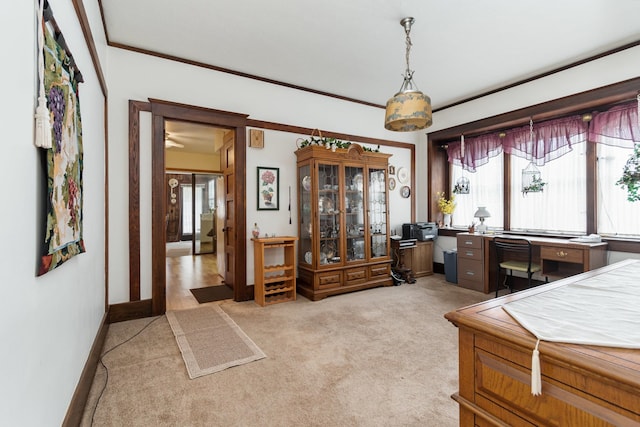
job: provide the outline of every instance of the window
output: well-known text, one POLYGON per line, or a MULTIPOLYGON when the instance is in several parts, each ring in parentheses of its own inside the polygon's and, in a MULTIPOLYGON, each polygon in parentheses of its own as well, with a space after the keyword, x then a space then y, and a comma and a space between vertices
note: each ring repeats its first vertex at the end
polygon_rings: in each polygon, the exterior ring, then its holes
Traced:
POLYGON ((586 234, 586 143, 574 144, 573 150, 562 156, 537 167, 541 174, 542 182, 546 183, 543 187, 543 191, 523 194, 522 189, 522 170, 529 166, 529 161, 516 156, 511 156, 511 210, 510 214, 511 230, 528 231, 541 231, 559 233, 586 234))
POLYGON ((598 162, 598 173, 597 177, 598 187, 597 195, 598 199, 597 224, 599 234, 625 237, 640 236, 640 202, 628 202, 626 190, 614 183, 622 176, 623 167, 633 150, 629 148, 621 148, 602 144, 598 144, 597 150, 598 162))
POLYGON ((473 222, 479 223, 477 219, 473 216, 479 206, 485 206, 492 216, 484 221, 490 229, 503 229, 503 154, 490 158, 487 164, 477 168, 473 173, 463 171, 461 166, 452 165, 452 179, 453 185, 463 176, 469 180, 469 186, 470 190, 468 194, 456 194, 455 198, 456 206, 453 216, 453 227, 466 228, 473 222))

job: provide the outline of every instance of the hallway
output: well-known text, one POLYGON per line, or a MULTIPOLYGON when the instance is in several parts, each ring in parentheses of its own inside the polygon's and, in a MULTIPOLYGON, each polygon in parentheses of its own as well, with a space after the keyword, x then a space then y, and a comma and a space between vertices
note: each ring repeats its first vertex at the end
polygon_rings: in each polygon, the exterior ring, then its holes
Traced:
POLYGON ((190 289, 208 286, 223 285, 223 279, 217 272, 216 254, 190 255, 188 250, 185 254, 181 249, 171 248, 172 243, 167 245, 166 270, 166 310, 180 310, 198 307, 200 305, 191 292, 190 289), (168 256, 173 253, 177 256, 168 256))

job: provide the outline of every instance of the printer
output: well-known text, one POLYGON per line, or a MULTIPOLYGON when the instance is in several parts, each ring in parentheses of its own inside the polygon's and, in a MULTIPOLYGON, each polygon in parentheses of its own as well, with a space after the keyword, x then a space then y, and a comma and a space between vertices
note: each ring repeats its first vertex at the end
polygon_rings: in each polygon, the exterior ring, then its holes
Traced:
POLYGON ((402 225, 402 239, 418 239, 416 240, 421 241, 436 240, 438 233, 438 229, 435 222, 420 222, 416 223, 406 223, 402 225))

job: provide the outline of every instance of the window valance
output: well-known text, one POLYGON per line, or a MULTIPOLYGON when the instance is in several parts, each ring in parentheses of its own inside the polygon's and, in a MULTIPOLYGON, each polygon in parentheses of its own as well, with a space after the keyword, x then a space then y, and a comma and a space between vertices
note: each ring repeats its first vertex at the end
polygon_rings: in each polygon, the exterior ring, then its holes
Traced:
POLYGON ((640 119, 638 111, 638 102, 634 101, 611 108, 603 112, 594 113, 591 122, 584 121, 582 115, 576 115, 534 124, 532 131, 528 125, 500 132, 465 138, 465 142, 459 141, 449 143, 447 148, 448 162, 474 173, 478 167, 488 163, 489 159, 503 152, 529 160, 539 166, 558 158, 572 150, 574 145, 588 140, 593 142, 629 148, 633 148, 634 143, 640 143, 640 119))
POLYGON ((635 143, 640 143, 640 114, 638 107, 639 100, 614 107, 607 111, 595 114, 589 128, 589 140, 593 142, 626 148, 633 148, 635 143))

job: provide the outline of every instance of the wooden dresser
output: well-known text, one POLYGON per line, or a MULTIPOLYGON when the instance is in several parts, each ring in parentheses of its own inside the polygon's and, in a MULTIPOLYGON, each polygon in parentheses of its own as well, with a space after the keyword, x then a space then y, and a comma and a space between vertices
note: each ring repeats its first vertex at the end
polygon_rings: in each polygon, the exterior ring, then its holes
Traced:
POLYGON ((538 396, 531 395, 531 355, 536 343, 535 338, 501 308, 505 303, 560 287, 588 277, 599 275, 615 277, 615 270, 638 260, 628 260, 605 267, 534 288, 447 313, 445 317, 459 328, 459 391, 451 397, 460 404, 460 426, 640 426, 640 350, 547 342, 541 341, 539 345, 542 380, 542 394, 538 396))

